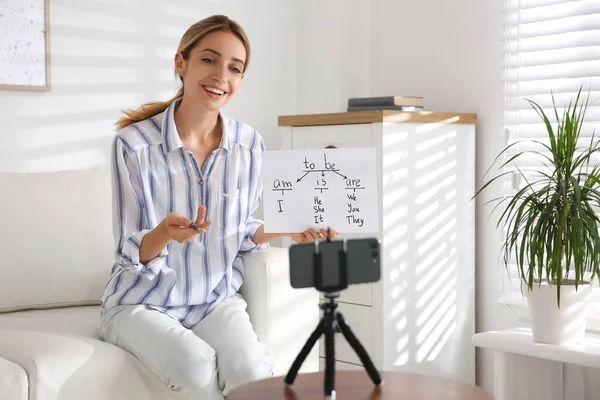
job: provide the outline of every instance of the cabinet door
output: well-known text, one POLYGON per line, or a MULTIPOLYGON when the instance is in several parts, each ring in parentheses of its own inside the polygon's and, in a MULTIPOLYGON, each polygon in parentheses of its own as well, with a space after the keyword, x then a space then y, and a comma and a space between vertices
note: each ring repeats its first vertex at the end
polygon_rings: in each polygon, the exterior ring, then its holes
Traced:
MULTIPOLYGON (((372 133, 371 135, 372 124, 356 124, 351 125, 312 126, 308 127, 294 127, 292 130, 292 149, 298 149, 350 148, 368 148, 372 147, 372 133)), ((359 285, 352 285, 342 292, 339 301, 354 304, 369 305, 373 305, 373 284, 361 284, 359 285)), ((366 236, 355 234, 340 234, 338 238, 350 239, 366 236)))
POLYGON ((475 187, 475 130, 473 125, 459 124, 441 124, 391 123, 382 125, 382 135, 374 135, 374 141, 381 137, 381 166, 382 194, 384 210, 382 231, 385 241, 381 254, 384 267, 381 295, 383 312, 377 315, 383 323, 381 331, 385 336, 382 342, 383 366, 387 368, 422 373, 433 373, 464 382, 475 382, 475 354, 472 338, 475 332, 475 201, 471 200, 475 187))

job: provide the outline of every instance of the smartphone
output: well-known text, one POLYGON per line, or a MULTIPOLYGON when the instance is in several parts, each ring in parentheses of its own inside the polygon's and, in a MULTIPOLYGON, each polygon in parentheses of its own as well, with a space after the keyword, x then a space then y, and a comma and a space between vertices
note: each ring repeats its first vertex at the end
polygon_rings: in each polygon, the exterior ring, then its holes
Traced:
POLYGON ((291 286, 295 288, 303 288, 314 287, 320 290, 322 288, 343 289, 346 285, 375 282, 379 280, 381 276, 380 245, 379 240, 375 238, 366 238, 362 239, 338 240, 328 242, 318 242, 292 245, 289 250, 290 258, 290 276, 291 286), (320 276, 314 275, 320 271, 320 276))

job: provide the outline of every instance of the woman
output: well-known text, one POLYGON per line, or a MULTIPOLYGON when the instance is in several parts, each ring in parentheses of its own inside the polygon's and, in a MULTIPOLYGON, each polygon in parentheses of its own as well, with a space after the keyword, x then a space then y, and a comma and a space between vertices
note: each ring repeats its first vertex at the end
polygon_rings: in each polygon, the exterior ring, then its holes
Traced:
POLYGON ((309 231, 290 234, 265 234, 261 221, 252 215, 259 204, 262 189, 259 180, 264 142, 260 135, 249 126, 221 114, 220 110, 236 93, 250 62, 250 47, 243 29, 225 16, 213 16, 198 22, 189 28, 182 37, 175 59, 175 69, 183 85, 174 98, 164 103, 156 102, 145 104, 117 122, 118 132, 113 143, 113 199, 116 260, 102 300, 101 339, 128 350, 164 381, 177 396, 187 399, 222 399, 233 387, 272 375, 272 356, 269 349, 258 341, 249 320, 244 299, 237 292, 243 281, 242 253, 266 248, 270 240, 289 235, 296 242, 308 242, 325 238, 326 232, 309 231))

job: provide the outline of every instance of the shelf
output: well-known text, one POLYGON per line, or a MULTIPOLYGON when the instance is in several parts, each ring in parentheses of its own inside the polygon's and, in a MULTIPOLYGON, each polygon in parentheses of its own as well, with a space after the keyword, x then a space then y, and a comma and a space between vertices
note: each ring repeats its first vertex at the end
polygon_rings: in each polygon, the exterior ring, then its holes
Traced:
POLYGON ((584 342, 577 345, 553 345, 533 342, 531 330, 523 328, 518 328, 514 329, 479 333, 474 335, 472 342, 477 347, 495 350, 503 352, 522 355, 564 363, 596 368, 600 368, 600 335, 590 334, 586 334, 584 342))
POLYGON ((278 121, 278 126, 308 126, 331 125, 356 124, 364 124, 380 122, 411 123, 465 124, 476 124, 477 120, 477 115, 472 113, 463 113, 441 112, 425 111, 415 112, 388 110, 371 110, 367 111, 360 111, 335 113, 313 114, 293 115, 279 116, 278 121))

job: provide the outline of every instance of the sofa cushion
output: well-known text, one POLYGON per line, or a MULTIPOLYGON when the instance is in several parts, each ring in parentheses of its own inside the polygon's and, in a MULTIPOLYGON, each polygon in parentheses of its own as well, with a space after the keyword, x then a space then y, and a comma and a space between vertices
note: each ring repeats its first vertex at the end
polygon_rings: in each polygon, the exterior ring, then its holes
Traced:
POLYGON ((28 396, 28 382, 25 370, 19 365, 0 357, 0 399, 21 400, 27 400, 28 396))
POLYGON ((84 392, 86 400, 112 399, 117 400, 134 399, 163 400, 174 399, 168 388, 133 356, 120 348, 104 342, 98 338, 100 306, 75 307, 47 310, 32 310, 0 315, 0 357, 19 365, 27 372, 30 400, 48 399, 59 400, 81 400, 84 392))
POLYGON ((106 168, 92 168, 84 170, 32 173, 0 172, 1 203, 0 212, 1 254, 0 269, 0 312, 39 308, 92 304, 98 304, 108 278, 113 260, 113 248, 111 210, 110 170, 106 168))

